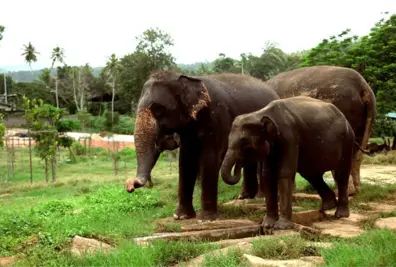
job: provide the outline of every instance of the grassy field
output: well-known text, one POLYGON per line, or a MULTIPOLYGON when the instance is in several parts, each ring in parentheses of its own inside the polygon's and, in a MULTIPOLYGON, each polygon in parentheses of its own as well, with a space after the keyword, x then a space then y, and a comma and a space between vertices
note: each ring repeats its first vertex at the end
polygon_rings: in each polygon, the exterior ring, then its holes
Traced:
MULTIPOLYGON (((111 158, 106 150, 95 149, 91 156, 78 156, 78 163, 69 163, 67 153, 63 151, 58 164, 57 179, 56 183, 45 183, 42 165, 38 159, 34 158, 34 181, 32 186, 29 182, 27 150, 20 149, 14 176, 9 182, 5 182, 5 156, 1 154, 0 203, 0 257, 16 255, 21 257, 14 265, 23 266, 169 266, 197 256, 216 247, 212 244, 200 242, 156 242, 151 246, 143 248, 133 243, 131 238, 151 234, 158 230, 154 220, 172 215, 176 207, 177 191, 177 163, 173 162, 173 169, 170 169, 166 154, 162 155, 153 172, 153 180, 155 184, 152 189, 142 188, 129 195, 124 189, 124 179, 135 175, 136 157, 134 150, 128 149, 120 152, 121 157, 119 174, 115 177, 111 158), (71 238, 76 235, 94 238, 116 246, 115 250, 108 254, 99 253, 83 257, 72 256, 70 252, 71 238)), ((369 229, 363 236, 347 240, 337 240, 332 248, 307 251, 302 244, 307 241, 300 237, 282 238, 289 246, 280 248, 277 238, 253 243, 253 253, 258 256, 281 259, 307 255, 323 255, 327 266, 396 266, 396 233, 388 230, 369 229)), ((351 206, 358 210, 360 203, 385 198, 396 191, 396 186, 385 187, 364 184, 361 195, 352 201, 351 206)), ((236 250, 226 255, 206 257, 204 266, 246 266, 240 251, 236 250)), ((260 212, 247 213, 241 210, 221 207, 220 212, 221 217, 262 219, 264 215, 260 212)), ((225 184, 219 179, 219 202, 223 202, 236 198, 242 185, 230 186, 225 184)), ((307 182, 297 176, 297 191, 312 191, 307 182)), ((197 185, 194 194, 196 211, 200 209, 200 185, 197 185)), ((297 204, 305 209, 318 209, 317 203, 306 201, 297 204)), ((394 153, 389 153, 383 164, 393 163, 394 153)), ((175 225, 170 224, 167 230, 179 231, 175 225)))

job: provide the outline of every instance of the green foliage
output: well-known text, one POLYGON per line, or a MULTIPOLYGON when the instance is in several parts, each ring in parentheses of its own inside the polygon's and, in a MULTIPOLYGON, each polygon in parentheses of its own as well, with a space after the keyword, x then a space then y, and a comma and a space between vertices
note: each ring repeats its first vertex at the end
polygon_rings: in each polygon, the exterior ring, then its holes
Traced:
POLYGON ((380 116, 377 116, 373 131, 372 136, 378 137, 383 136, 396 136, 396 121, 386 117, 382 115, 378 115, 380 116))
POLYGON ((73 131, 82 129, 81 128, 81 125, 79 120, 69 119, 64 119, 57 121, 55 126, 56 126, 57 131, 61 133, 73 131))
POLYGON ((123 212, 132 212, 140 210, 162 206, 160 199, 159 191, 153 190, 136 190, 133 195, 129 195, 122 187, 114 186, 107 186, 101 188, 94 193, 86 197, 86 204, 102 205, 102 208, 111 210, 115 210, 123 212))
POLYGON ((133 135, 134 133, 135 122, 135 118, 132 118, 128 116, 120 116, 119 119, 118 123, 114 126, 113 127, 113 132, 115 133, 122 134, 133 135))
POLYGON ((394 249, 396 245, 396 231, 387 230, 374 230, 367 232, 356 238, 343 240, 335 244, 329 249, 323 250, 322 255, 326 263, 326 266, 346 266, 350 267, 359 266, 394 266, 396 262, 396 255, 394 249))
POLYGON ((6 133, 6 127, 4 123, 4 116, 1 112, 0 114, 0 148, 3 148, 4 146, 4 140, 6 133))
MULTIPOLYGON (((56 126, 60 126, 59 122, 61 118, 65 113, 65 110, 57 108, 49 104, 44 104, 42 100, 38 99, 29 100, 25 96, 23 106, 25 110, 24 118, 26 119, 29 129, 32 130, 31 137, 36 141, 35 150, 40 157, 45 161, 45 171, 46 179, 48 182, 48 164, 50 160, 52 164, 52 171, 54 171, 56 159, 56 152, 60 142, 63 145, 71 145, 70 140, 61 140, 68 137, 60 136, 56 126)), ((52 179, 54 182, 56 177, 54 172, 52 172, 52 179)))
MULTIPOLYGON (((337 65, 352 68, 361 73, 376 94, 377 111, 380 116, 388 112, 396 110, 396 27, 396 13, 387 19, 382 19, 373 27, 368 35, 360 37, 354 36, 348 36, 350 29, 345 30, 337 36, 332 36, 328 39, 323 40, 319 45, 309 51, 304 57, 304 62, 299 66, 328 65, 337 65)), ((382 130, 381 127, 384 123, 380 118, 377 123, 380 124, 375 126, 377 134, 384 132, 389 131, 389 128, 382 130)))

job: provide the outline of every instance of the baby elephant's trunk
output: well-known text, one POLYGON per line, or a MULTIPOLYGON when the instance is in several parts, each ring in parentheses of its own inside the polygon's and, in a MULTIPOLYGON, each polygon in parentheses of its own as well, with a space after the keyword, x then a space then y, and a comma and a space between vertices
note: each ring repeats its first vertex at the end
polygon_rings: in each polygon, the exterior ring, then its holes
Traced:
POLYGON ((233 150, 228 150, 223 161, 221 168, 221 175, 224 182, 230 185, 234 185, 238 183, 240 181, 241 175, 241 170, 242 166, 240 162, 238 162, 236 156, 236 152, 233 150), (235 164, 234 173, 234 175, 231 174, 232 169, 235 164))

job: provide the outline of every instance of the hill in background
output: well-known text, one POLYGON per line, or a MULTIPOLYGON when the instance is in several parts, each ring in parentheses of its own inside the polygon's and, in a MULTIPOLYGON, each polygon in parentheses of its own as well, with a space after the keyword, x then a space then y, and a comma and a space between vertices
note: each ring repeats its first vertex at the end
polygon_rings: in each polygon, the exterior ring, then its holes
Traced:
MULTIPOLYGON (((31 70, 15 70, 16 67, 11 67, 4 66, 0 67, 0 73, 4 73, 8 71, 8 75, 12 77, 12 79, 16 82, 30 82, 36 79, 40 73, 41 73, 42 69, 30 71, 31 70)), ((202 62, 196 62, 198 63, 188 64, 178 64, 179 68, 190 71, 199 69, 201 65, 202 64, 206 64, 202 62)), ((94 76, 98 77, 103 67, 95 67, 94 66, 93 71, 94 76)), ((53 70, 51 75, 55 75, 55 70, 53 70)), ((22 67, 26 69, 26 66, 22 67)))

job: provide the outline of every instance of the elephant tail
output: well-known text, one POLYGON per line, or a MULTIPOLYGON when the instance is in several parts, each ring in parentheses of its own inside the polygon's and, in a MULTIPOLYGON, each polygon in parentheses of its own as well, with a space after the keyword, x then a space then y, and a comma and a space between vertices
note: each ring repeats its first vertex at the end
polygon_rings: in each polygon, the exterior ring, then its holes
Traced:
POLYGON ((361 86, 365 89, 362 98, 362 102, 364 103, 365 107, 365 114, 364 118, 365 120, 364 133, 363 137, 361 141, 360 148, 361 148, 365 149, 367 145, 372 132, 373 126, 375 121, 376 113, 376 100, 375 95, 373 91, 369 85, 360 74, 361 82, 361 86))
POLYGON ((370 154, 371 153, 367 150, 362 149, 359 144, 355 141, 354 142, 358 149, 364 153, 365 154, 371 157, 374 157, 374 155, 370 154))

